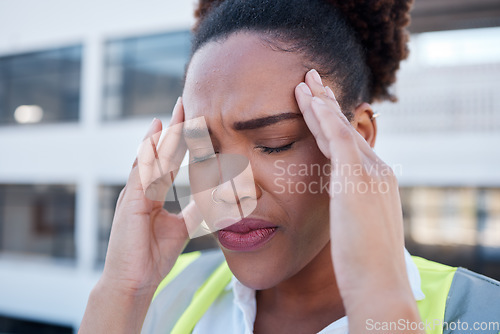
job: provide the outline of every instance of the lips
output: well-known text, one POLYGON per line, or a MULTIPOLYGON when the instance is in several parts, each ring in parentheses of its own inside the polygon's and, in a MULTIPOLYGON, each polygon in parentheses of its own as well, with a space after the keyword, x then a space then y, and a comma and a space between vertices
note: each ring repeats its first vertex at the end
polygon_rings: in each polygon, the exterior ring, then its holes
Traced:
POLYGON ((222 229, 217 232, 218 239, 222 246, 229 250, 240 251, 251 251, 262 247, 274 236, 278 227, 270 222, 258 219, 247 219, 247 218, 222 229))

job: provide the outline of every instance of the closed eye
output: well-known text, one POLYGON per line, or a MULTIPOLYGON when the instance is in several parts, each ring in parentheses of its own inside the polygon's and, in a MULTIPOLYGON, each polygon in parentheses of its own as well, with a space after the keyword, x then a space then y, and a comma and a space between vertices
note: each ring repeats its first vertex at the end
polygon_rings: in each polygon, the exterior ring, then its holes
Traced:
POLYGON ((264 153, 270 154, 277 153, 278 153, 289 150, 295 142, 295 141, 286 145, 278 147, 274 147, 258 146, 256 147, 258 148, 264 153))
POLYGON ((213 153, 208 155, 199 157, 192 156, 191 159, 190 163, 200 163, 210 159, 216 157, 216 154, 213 153))

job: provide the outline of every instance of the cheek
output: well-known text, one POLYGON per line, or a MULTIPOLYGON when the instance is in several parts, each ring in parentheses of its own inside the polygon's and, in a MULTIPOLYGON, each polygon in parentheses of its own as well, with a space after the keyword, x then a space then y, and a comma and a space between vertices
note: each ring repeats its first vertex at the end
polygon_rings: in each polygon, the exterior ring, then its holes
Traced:
MULTIPOLYGON (((284 212, 287 221, 286 228, 289 242, 302 250, 309 249, 314 253, 329 240, 329 199, 330 163, 328 159, 322 155, 316 145, 304 145, 302 149, 285 157, 276 159, 261 169, 266 171, 261 178, 264 189, 269 193, 270 201, 277 207, 279 212, 284 212)), ((303 253, 310 254, 307 250, 303 253)))
POLYGON ((330 164, 328 159, 324 157, 316 147, 309 146, 308 150, 301 150, 288 157, 280 159, 275 159, 266 169, 264 186, 266 190, 282 202, 291 202, 302 208, 304 204, 318 201, 318 204, 322 204, 329 199, 328 189, 330 170, 330 164))
POLYGON ((269 193, 270 202, 278 208, 277 212, 282 212, 285 221, 281 242, 278 248, 285 251, 281 254, 284 263, 290 263, 291 267, 282 270, 290 274, 297 271, 310 261, 323 249, 330 239, 329 226, 329 196, 328 192, 330 168, 329 160, 324 157, 315 146, 309 147, 285 158, 275 160, 265 168, 266 172, 263 177, 265 190, 269 193))

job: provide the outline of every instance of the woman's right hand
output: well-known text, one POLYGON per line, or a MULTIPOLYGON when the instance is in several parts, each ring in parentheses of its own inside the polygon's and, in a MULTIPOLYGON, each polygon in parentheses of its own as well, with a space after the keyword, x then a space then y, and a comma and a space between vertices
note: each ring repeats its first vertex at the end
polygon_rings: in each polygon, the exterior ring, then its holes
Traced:
MULTIPOLYGON (((91 293, 80 331, 92 333, 112 333, 139 332, 153 294, 161 281, 172 268, 177 258, 185 246, 188 239, 188 233, 182 216, 170 213, 163 208, 163 200, 152 200, 145 190, 160 179, 163 173, 178 169, 186 150, 179 144, 184 116, 182 102, 179 97, 173 112, 169 130, 159 144, 162 127, 161 121, 154 119, 140 147, 125 187, 120 194, 115 211, 103 274, 98 283, 91 293), (158 168, 164 170, 158 173, 158 168)), ((194 205, 190 204, 183 211, 183 216, 195 214, 194 205)), ((165 179, 170 180, 170 172, 165 179)))

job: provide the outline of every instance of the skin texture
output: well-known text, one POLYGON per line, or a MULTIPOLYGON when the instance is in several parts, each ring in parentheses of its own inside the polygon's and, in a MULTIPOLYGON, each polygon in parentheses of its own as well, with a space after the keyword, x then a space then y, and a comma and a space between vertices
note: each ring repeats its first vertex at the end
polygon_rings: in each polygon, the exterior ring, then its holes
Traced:
MULTIPOLYGON (((366 333, 366 320, 381 321, 420 321, 405 269, 403 250, 402 216, 396 179, 389 167, 382 162, 372 150, 376 136, 376 126, 370 105, 361 102, 353 112, 355 116, 351 124, 343 115, 332 91, 324 85, 342 86, 334 82, 322 82, 317 72, 308 68, 301 55, 277 51, 255 33, 235 33, 225 40, 208 43, 196 52, 189 66, 182 100, 177 104, 172 119, 172 125, 204 115, 216 153, 239 154, 247 157, 253 168, 254 184, 248 183, 242 193, 254 194, 258 206, 251 216, 274 223, 277 227, 274 237, 257 250, 245 252, 222 249, 233 273, 243 284, 258 290, 255 333, 315 333, 344 315, 348 315, 350 333, 366 333), (387 191, 322 193, 318 194, 299 194, 281 193, 275 182, 278 159, 286 164, 320 164, 361 166, 361 172, 356 174, 306 175, 290 175, 291 182, 318 182, 323 178, 343 185, 347 182, 385 184, 387 191), (252 130, 238 129, 237 123, 284 113, 294 114, 292 118, 252 130), (284 146, 290 149, 270 153, 263 148, 284 146)), ((161 123, 156 120, 152 124, 145 138, 153 138, 150 145, 142 145, 126 186, 118 202, 103 276, 91 294, 80 333, 139 333, 152 295, 162 276, 168 273, 187 240, 187 232, 181 217, 172 215, 162 209, 160 203, 149 200, 141 189, 144 185, 137 166, 143 166, 143 175, 150 175, 155 155, 150 153, 152 145, 160 157, 172 155, 170 143, 175 142, 175 135, 159 144, 155 135, 161 128, 161 123)), ((228 187, 217 192, 218 198, 229 202, 232 195, 228 187)), ((184 213, 194 221, 200 219, 189 205, 184 213)))

